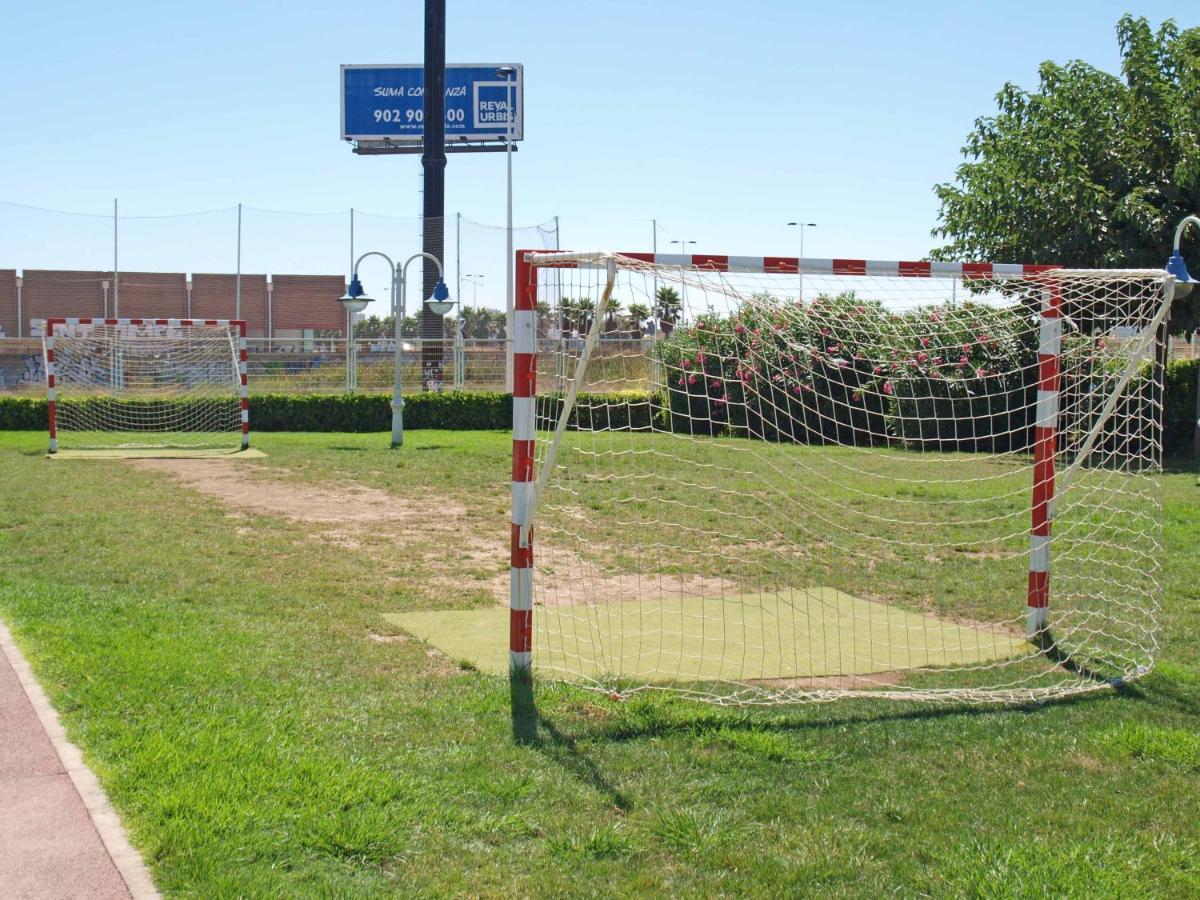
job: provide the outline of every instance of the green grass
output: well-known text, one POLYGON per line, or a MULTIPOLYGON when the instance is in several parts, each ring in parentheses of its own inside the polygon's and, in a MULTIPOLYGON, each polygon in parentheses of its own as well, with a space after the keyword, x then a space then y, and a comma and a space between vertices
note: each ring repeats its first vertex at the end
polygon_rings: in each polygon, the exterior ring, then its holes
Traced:
MULTIPOLYGON (((493 561, 459 561, 453 544, 439 548, 461 581, 462 599, 447 596, 421 546, 368 545, 357 549, 314 539, 311 526, 263 514, 238 516, 152 472, 109 461, 47 462, 41 433, 6 433, 0 444, 0 609, 90 765, 94 767, 165 893, 199 896, 636 895, 1091 897, 1193 896, 1200 892, 1200 773, 1196 760, 1200 731, 1200 494, 1192 468, 1166 475, 1161 665, 1129 689, 1030 708, 955 708, 867 701, 789 708, 721 709, 651 694, 616 703, 574 688, 539 687, 536 733, 514 741, 508 680, 458 666, 411 639, 379 640, 387 612, 485 605, 474 584, 508 566, 503 546, 493 561)), ((369 485, 417 502, 448 498, 467 505, 466 526, 486 534, 507 518, 508 434, 412 431, 399 453, 386 450, 386 435, 258 435, 267 459, 242 461, 300 483, 369 485)), ((987 571, 970 558, 942 562, 984 580, 987 571)), ((843 583, 870 582, 867 573, 847 572, 843 583)), ((912 486, 936 503, 940 487, 912 486)), ((1008 503, 1000 487, 987 503, 1008 503)), ((820 574, 817 553, 803 565, 820 574)))

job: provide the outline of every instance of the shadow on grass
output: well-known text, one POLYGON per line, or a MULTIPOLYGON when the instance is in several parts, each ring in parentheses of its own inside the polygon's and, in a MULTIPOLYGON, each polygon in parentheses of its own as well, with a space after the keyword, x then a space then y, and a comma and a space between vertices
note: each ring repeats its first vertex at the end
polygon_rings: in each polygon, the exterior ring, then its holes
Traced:
POLYGON ((579 780, 605 796, 613 806, 622 810, 630 809, 629 800, 605 778, 596 764, 579 748, 575 738, 561 731, 553 722, 539 714, 534 697, 533 680, 529 670, 510 674, 510 689, 512 705, 512 724, 514 740, 517 744, 531 747, 540 751, 549 759, 558 764, 579 780))
POLYGON ((368 450, 373 448, 354 446, 333 445, 328 448, 329 450, 339 452, 368 452, 368 450))

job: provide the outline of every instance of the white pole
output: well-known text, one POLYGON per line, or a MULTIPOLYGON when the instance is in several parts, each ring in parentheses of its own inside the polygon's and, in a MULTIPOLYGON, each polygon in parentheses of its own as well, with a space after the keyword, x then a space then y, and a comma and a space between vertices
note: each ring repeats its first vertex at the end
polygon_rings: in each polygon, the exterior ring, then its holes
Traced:
POLYGON ((113 206, 113 261, 114 283, 113 298, 114 296, 114 317, 119 317, 119 272, 118 249, 118 200, 114 197, 113 206))
POLYGON ((511 69, 506 73, 507 87, 506 113, 507 117, 506 151, 507 173, 507 198, 506 285, 506 359, 505 390, 510 394, 513 390, 514 361, 513 356, 514 322, 514 288, 513 199, 512 152, 514 117, 513 79, 516 71, 511 69))
POLYGON ((235 319, 241 320, 241 265, 242 243, 242 205, 239 201, 237 211, 237 262, 235 296, 235 319))
POLYGON ((804 279, 803 275, 804 245, 804 241, 806 225, 801 223, 800 230, 800 260, 798 264, 800 301, 803 302, 803 293, 804 279))

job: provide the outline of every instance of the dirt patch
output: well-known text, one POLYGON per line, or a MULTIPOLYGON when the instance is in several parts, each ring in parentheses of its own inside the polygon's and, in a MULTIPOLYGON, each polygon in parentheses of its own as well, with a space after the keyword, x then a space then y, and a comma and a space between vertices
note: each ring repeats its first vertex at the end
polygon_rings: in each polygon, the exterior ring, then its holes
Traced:
MULTIPOLYGON (((717 577, 690 575, 662 574, 653 572, 612 574, 598 565, 558 549, 535 544, 536 575, 535 598, 539 605, 553 607, 644 600, 649 596, 692 597, 726 596, 741 593, 741 588, 734 582, 717 577)), ((506 573, 489 581, 489 591, 507 604, 510 582, 506 573)))
POLYGON ((316 524, 377 526, 380 522, 398 522, 420 518, 421 525, 427 525, 429 519, 462 520, 466 515, 466 507, 443 497, 401 498, 378 489, 355 484, 338 487, 324 487, 281 480, 259 470, 232 466, 223 460, 185 459, 142 459, 128 462, 137 469, 167 474, 194 490, 219 500, 227 507, 263 514, 279 515, 297 521, 316 524))
MULTIPOLYGON (((218 501, 226 510, 225 515, 237 522, 252 514, 278 516, 310 527, 311 535, 319 541, 390 562, 402 551, 405 559, 418 559, 436 573, 452 566, 456 571, 444 576, 435 575, 427 580, 432 589, 461 588, 464 569, 481 569, 486 577, 503 567, 507 557, 504 538, 508 531, 506 522, 499 516, 472 517, 463 503, 432 491, 404 497, 357 483, 322 485, 287 480, 269 468, 232 466, 225 460, 183 459, 129 460, 135 469, 167 475, 190 489, 218 501)), ((496 591, 497 600, 507 601, 507 584, 502 592, 496 591)), ((239 533, 253 534, 253 528, 238 524, 239 533)))

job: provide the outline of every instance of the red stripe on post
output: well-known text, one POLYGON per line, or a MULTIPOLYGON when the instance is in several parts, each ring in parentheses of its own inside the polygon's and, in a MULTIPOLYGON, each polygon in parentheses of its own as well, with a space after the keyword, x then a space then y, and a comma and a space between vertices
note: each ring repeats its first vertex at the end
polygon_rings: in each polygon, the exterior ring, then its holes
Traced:
POLYGON ((867 261, 863 259, 835 259, 832 260, 833 274, 846 275, 865 275, 867 271, 867 261))
POLYGON ((763 258, 763 268, 764 272, 769 272, 787 274, 795 274, 799 272, 799 259, 791 257, 777 257, 772 256, 763 258))
POLYGON ((621 253, 620 255, 637 261, 654 264, 655 260, 655 253, 643 253, 639 252, 635 253, 631 252, 632 253, 621 253))
POLYGON ((513 393, 514 398, 527 398, 536 396, 536 353, 513 353, 514 374, 513 393))
POLYGON ((514 652, 526 653, 531 652, 532 644, 532 610, 510 610, 510 650, 514 652))
POLYGON ((514 274, 515 281, 514 300, 514 309, 524 311, 536 310, 537 302, 537 270, 525 258, 527 253, 532 251, 517 251, 516 256, 514 274))
POLYGON ((520 533, 521 525, 511 524, 511 538, 510 555, 512 568, 521 569, 532 568, 533 562, 533 528, 528 528, 528 541, 525 547, 520 547, 520 533))
POLYGON ((244 422, 241 427, 243 434, 249 434, 249 422, 244 422))
POLYGON ((1039 379, 1038 386, 1039 390, 1046 391, 1058 392, 1060 379, 1059 360, 1057 356, 1039 354, 1038 358, 1039 366, 1039 379))
POLYGON ((1048 607, 1049 583, 1049 572, 1029 571, 1028 578, 1027 606, 1035 608, 1044 608, 1048 607))
POLYGON ((901 261, 899 264, 898 272, 901 277, 931 277, 931 263, 927 262, 911 262, 901 261))
POLYGON ((964 280, 974 278, 990 278, 993 274, 993 263, 977 263, 962 263, 962 276, 964 280))
POLYGON ((55 354, 53 348, 46 348, 46 358, 48 363, 53 363, 55 360, 55 354))
POLYGON ((56 438, 56 401, 50 400, 48 403, 49 436, 52 440, 56 438))
POLYGON ((534 454, 535 440, 514 440, 513 444, 512 467, 512 481, 516 483, 525 483, 534 481, 534 454))
POLYGON ((693 267, 702 268, 718 271, 728 271, 728 255, 693 254, 691 258, 693 267))

